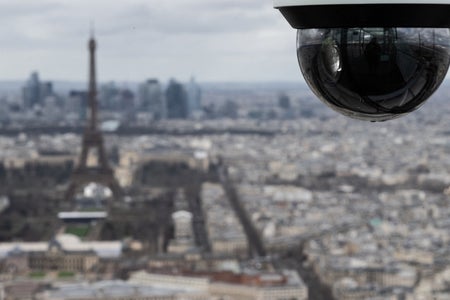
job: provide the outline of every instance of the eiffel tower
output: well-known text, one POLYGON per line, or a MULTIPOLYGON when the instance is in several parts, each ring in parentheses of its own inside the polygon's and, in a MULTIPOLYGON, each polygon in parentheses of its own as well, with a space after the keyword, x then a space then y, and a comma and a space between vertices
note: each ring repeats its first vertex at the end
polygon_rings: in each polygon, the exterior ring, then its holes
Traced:
POLYGON ((82 142, 82 149, 78 164, 71 176, 70 183, 65 196, 65 200, 72 200, 77 190, 78 189, 92 182, 97 183, 110 188, 116 201, 122 199, 122 190, 115 177, 113 171, 108 162, 104 147, 103 136, 101 132, 98 128, 98 106, 96 82, 95 52, 96 48, 96 42, 92 33, 88 44, 90 59, 88 103, 90 112, 88 119, 87 125, 84 132, 82 142), (96 167, 88 165, 88 155, 92 151, 96 151, 97 161, 96 167))

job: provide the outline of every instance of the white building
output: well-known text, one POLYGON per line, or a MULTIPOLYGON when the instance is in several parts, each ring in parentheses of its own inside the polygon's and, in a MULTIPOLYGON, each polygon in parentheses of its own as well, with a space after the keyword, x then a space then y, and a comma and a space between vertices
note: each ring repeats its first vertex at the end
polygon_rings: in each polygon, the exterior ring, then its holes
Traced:
MULTIPOLYGON (((81 241, 77 236, 70 234, 61 234, 56 236, 55 240, 60 246, 62 251, 69 253, 78 252, 92 252, 101 258, 119 258, 122 252, 122 241, 81 241)), ((10 253, 17 252, 21 252, 27 254, 48 252, 49 248, 49 242, 10 242, 8 243, 0 243, 0 258, 6 258, 10 253)))
POLYGON ((289 299, 306 300, 308 296, 308 290, 306 286, 295 271, 286 271, 281 274, 261 274, 249 277, 258 280, 251 283, 243 282, 239 284, 235 283, 228 283, 217 279, 213 281, 206 277, 183 276, 175 275, 151 274, 144 271, 139 271, 132 274, 129 280, 131 284, 143 285, 168 289, 178 288, 185 291, 185 298, 176 298, 179 299, 193 299, 186 296, 193 295, 206 295, 209 300, 213 299, 252 300, 276 300, 289 299), (276 282, 275 285, 270 283, 276 282))
POLYGON ((193 214, 187 211, 182 210, 176 212, 172 214, 172 218, 174 223, 175 229, 175 238, 169 242, 168 251, 170 253, 182 254, 194 249, 195 245, 194 244, 192 222, 193 214))

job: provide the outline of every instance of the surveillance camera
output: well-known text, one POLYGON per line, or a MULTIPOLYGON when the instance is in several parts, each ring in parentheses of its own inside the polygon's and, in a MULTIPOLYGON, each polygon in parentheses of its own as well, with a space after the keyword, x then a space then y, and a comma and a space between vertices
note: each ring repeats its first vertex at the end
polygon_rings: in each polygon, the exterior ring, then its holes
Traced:
POLYGON ((404 115, 417 109, 435 92, 446 76, 450 61, 450 0, 361 0, 274 0, 274 5, 285 17, 293 28, 298 29, 297 38, 297 54, 300 67, 306 81, 314 93, 325 103, 333 109, 347 116, 359 119, 373 121, 384 121, 404 115))

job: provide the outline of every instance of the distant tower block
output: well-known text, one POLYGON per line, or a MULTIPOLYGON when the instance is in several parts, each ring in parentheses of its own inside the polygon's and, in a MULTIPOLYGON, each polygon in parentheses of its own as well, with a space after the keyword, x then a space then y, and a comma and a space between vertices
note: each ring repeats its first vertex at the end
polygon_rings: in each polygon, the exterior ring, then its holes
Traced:
POLYGON ((116 200, 122 199, 122 190, 115 177, 113 170, 109 165, 105 151, 102 133, 98 128, 98 106, 96 82, 95 52, 96 48, 96 43, 93 35, 89 41, 90 64, 88 101, 89 113, 87 125, 83 134, 82 149, 79 160, 78 165, 73 172, 70 183, 65 196, 66 200, 72 200, 77 190, 90 183, 97 183, 106 186, 110 188, 116 200), (88 157, 92 154, 96 154, 96 164, 88 163, 88 157))

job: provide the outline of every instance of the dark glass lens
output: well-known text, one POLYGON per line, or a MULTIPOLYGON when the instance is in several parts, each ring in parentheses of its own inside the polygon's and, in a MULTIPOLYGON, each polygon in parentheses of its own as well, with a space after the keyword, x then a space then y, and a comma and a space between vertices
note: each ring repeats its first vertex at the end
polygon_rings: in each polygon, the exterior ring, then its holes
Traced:
POLYGON ((420 107, 432 94, 439 86, 445 77, 450 63, 450 31, 446 29, 414 28, 341 28, 337 29, 304 29, 298 31, 297 50, 301 70, 307 82, 316 95, 324 102, 335 110, 343 114, 354 118, 372 121, 385 121, 408 113, 420 107))

